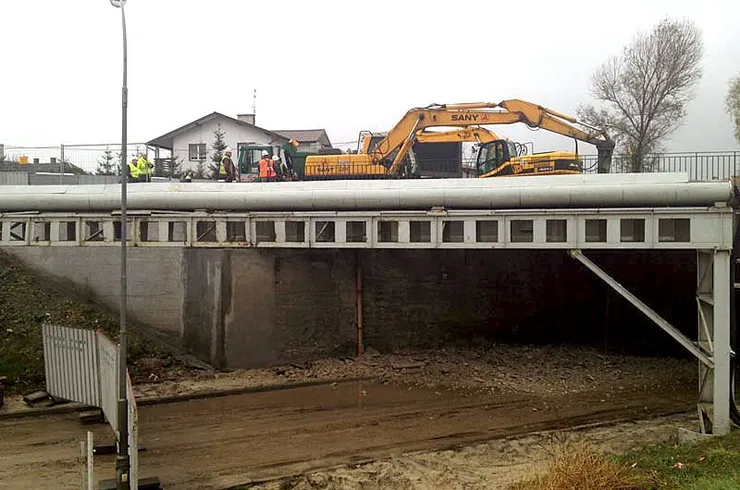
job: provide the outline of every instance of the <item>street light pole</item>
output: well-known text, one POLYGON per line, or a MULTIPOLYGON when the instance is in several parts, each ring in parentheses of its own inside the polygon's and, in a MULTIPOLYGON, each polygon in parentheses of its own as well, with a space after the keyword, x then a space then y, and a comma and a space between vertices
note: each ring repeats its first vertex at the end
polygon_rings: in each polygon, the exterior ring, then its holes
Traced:
POLYGON ((116 473, 117 489, 122 490, 129 490, 130 463, 128 441, 128 410, 126 366, 127 348, 127 329, 126 320, 127 298, 127 211, 127 176, 125 171, 127 164, 127 108, 128 102, 127 79, 127 48, 126 25, 124 8, 125 0, 110 0, 111 4, 121 10, 122 19, 123 61, 121 157, 121 233, 120 237, 121 241, 120 304, 119 361, 119 385, 117 414, 118 424, 118 451, 116 459, 116 473))

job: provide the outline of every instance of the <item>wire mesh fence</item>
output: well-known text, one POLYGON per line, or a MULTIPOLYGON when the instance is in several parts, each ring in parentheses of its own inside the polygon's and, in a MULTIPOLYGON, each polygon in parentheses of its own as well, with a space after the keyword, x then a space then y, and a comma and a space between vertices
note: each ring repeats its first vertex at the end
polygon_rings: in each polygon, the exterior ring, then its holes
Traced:
MULTIPOLYGON (((0 154, 0 160, 6 171, 8 166, 13 165, 25 171, 39 172, 50 171, 56 173, 63 173, 97 175, 117 175, 120 167, 120 144, 63 144, 55 146, 20 146, 4 145, 3 150, 0 154)), ((132 159, 143 153, 152 158, 153 150, 143 143, 132 143, 128 145, 128 159, 132 159)))
MULTIPOLYGON (((120 182, 121 168, 121 158, 120 143, 108 144, 63 144, 55 146, 26 146, 0 145, 0 183, 9 184, 17 184, 20 179, 29 184, 95 184, 120 182), (19 178, 17 174, 27 174, 25 178, 19 178), (9 174, 14 174, 12 179, 9 174)), ((170 178, 178 175, 179 167, 171 165, 172 160, 167 152, 165 157, 157 158, 157 151, 145 143, 134 143, 127 144, 127 162, 135 161, 142 154, 155 165, 153 175, 160 178, 170 178)))
MULTIPOLYGON (((72 145, 63 145, 61 149, 63 150, 66 161, 88 174, 99 175, 120 175, 120 144, 74 144, 72 145)), ((141 154, 145 154, 147 158, 152 159, 154 154, 144 143, 132 143, 127 145, 127 154, 126 162, 136 159, 141 154)))

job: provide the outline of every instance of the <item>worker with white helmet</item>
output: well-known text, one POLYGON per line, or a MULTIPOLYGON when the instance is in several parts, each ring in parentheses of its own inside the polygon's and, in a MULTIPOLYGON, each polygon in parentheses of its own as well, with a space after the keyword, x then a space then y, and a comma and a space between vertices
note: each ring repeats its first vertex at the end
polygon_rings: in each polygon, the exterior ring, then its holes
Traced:
POLYGON ((223 180, 227 182, 233 182, 236 178, 236 173, 234 164, 231 158, 232 153, 232 149, 227 147, 224 151, 219 167, 218 178, 219 180, 223 180))
POLYGON ((286 176, 286 171, 285 164, 282 162, 278 152, 271 157, 273 162, 273 167, 276 174, 277 180, 281 181, 285 180, 286 176))
POLYGON ((259 178, 260 182, 272 182, 276 181, 276 174, 273 161, 269 153, 264 149, 261 154, 262 158, 259 162, 259 178))

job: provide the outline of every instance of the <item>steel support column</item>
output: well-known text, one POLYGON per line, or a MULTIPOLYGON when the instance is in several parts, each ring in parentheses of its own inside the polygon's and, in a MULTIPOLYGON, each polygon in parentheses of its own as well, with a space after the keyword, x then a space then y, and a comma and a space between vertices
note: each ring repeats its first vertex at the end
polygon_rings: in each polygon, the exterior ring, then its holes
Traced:
POLYGON ((580 250, 571 250, 570 255, 582 263, 683 346, 699 360, 699 406, 701 432, 719 435, 727 434, 730 429, 730 250, 717 249, 709 251, 698 251, 697 264, 698 286, 696 296, 699 323, 698 342, 692 341, 585 256, 580 250))
POLYGON ((356 309, 357 331, 357 356, 361 356, 365 353, 364 342, 364 330, 363 299, 363 281, 361 257, 359 249, 356 253, 356 309))
POLYGON ((728 433, 730 429, 730 277, 730 250, 717 249, 697 252, 697 289, 696 298, 698 313, 698 337, 700 346, 711 353, 714 364, 714 369, 699 364, 699 407, 701 429, 702 433, 710 433, 719 435, 728 433))

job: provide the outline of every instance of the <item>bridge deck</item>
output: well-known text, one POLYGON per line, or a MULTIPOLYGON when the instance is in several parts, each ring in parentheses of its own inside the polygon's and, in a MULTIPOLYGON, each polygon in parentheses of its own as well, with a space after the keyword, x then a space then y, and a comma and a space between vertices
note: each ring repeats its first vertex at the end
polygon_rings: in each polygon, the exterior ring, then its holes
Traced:
MULTIPOLYGON (((682 208, 532 209, 500 211, 458 210, 347 212, 284 212, 230 213, 133 211, 128 214, 127 236, 133 245, 143 247, 159 247, 374 248, 427 249, 431 248, 514 249, 731 249, 733 245, 733 213, 730 207, 686 207, 682 208)), ((120 241, 120 214, 113 213, 0 213, 0 246, 116 246, 120 241)))

